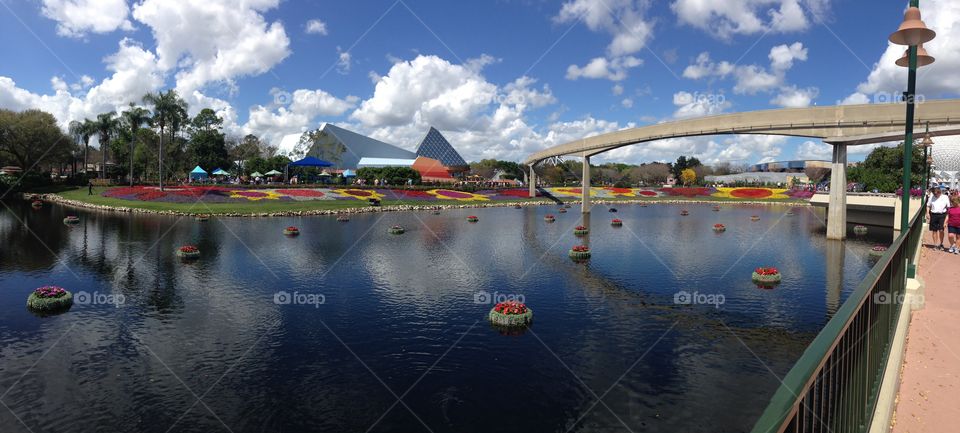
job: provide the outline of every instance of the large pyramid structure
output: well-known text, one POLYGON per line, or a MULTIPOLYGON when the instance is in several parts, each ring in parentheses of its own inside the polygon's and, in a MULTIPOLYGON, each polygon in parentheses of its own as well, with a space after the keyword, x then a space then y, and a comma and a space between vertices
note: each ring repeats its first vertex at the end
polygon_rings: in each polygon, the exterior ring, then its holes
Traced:
POLYGON ((439 161, 446 167, 454 171, 468 167, 468 164, 439 131, 433 127, 430 127, 429 131, 420 143, 416 152, 417 156, 422 156, 434 159, 439 161))

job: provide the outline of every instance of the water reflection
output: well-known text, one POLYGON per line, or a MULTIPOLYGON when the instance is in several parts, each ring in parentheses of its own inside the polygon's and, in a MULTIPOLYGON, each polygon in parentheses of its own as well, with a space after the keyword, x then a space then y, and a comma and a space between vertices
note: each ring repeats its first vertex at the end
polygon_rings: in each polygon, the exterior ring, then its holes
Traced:
MULTIPOLYGON (((50 205, 36 211, 13 203, 13 212, 0 213, 0 344, 0 389, 12 388, 3 400, 32 431, 168 431, 211 431, 227 426, 234 431, 367 431, 408 431, 424 428, 410 410, 434 431, 620 431, 620 419, 636 431, 747 431, 779 383, 767 368, 782 376, 867 270, 867 241, 828 242, 822 237, 820 215, 809 211, 782 219, 786 208, 726 206, 717 213, 708 205, 689 205, 690 216, 680 218, 678 205, 620 206, 616 215, 597 204, 594 216, 542 207, 359 215, 344 223, 331 218, 219 219, 200 224, 192 219, 71 211, 50 205), (41 319, 27 313, 23 300, 32 288, 51 283, 92 293, 125 295, 125 305, 77 305, 67 314, 41 319), (474 297, 478 291, 523 295, 536 313, 535 324, 525 332, 502 332, 482 322, 490 306, 474 297), (759 265, 780 267, 785 279, 775 291, 760 291, 749 281, 750 270, 759 265), (675 304, 678 290, 723 294, 728 301, 720 307, 675 304), (325 295, 324 305, 274 302, 278 293, 325 295), (203 256, 192 264, 176 261, 173 251, 183 244, 197 245, 203 256), (579 243, 590 246, 594 257, 586 264, 572 263, 566 252, 579 243), (594 408, 594 396, 610 389, 603 402, 616 414, 594 408), (67 212, 80 215, 80 224, 69 228, 60 222, 67 212), (301 227, 300 237, 285 238, 280 231, 289 224, 301 227), (409 229, 403 236, 389 235, 385 229, 396 223, 409 229), (591 229, 580 240, 571 233, 578 224, 591 229), (715 222, 728 226, 719 237, 710 229, 715 222), (409 409, 393 403, 414 384, 404 400, 409 409), (624 220, 622 229, 607 224, 614 217, 624 220), (481 217, 475 225, 464 221, 469 213, 481 217), (543 221, 549 212, 558 218, 552 225, 543 221)), ((28 431, 10 412, 0 411, 4 432, 28 431)))

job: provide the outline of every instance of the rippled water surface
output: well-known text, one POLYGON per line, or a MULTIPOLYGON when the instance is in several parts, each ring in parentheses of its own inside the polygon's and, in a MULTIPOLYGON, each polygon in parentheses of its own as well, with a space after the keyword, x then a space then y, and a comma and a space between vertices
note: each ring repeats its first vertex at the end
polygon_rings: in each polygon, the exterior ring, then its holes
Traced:
POLYGON ((873 231, 869 239, 827 243, 821 210, 775 206, 724 205, 717 213, 708 205, 621 205, 616 215, 599 205, 588 222, 593 257, 586 265, 571 262, 566 251, 581 242, 571 232, 582 220, 577 206, 560 215, 555 206, 355 215, 346 224, 331 217, 194 219, 78 211, 49 205, 37 210, 12 202, 0 214, 0 400, 0 430, 7 432, 327 431, 350 432, 564 432, 569 431, 748 432, 793 362, 869 269, 868 248, 891 235, 873 231), (525 332, 501 332, 485 322, 490 297, 522 295, 535 312, 534 324, 525 332), (33 287, 57 284, 89 300, 56 317, 37 317, 25 309, 25 299, 33 287), (778 266, 784 283, 769 291, 750 282, 753 267, 778 266), (198 245, 203 257, 188 264, 175 259, 174 250, 184 244, 198 245), (722 306, 676 304, 680 290, 698 299, 724 299, 722 306), (82 223, 71 228, 60 222, 66 214, 79 214, 82 223), (285 226, 297 225, 303 234, 291 239, 280 234, 285 226), (391 224, 402 224, 408 231, 399 236, 386 233, 391 224), (727 232, 715 235, 712 224, 725 223, 727 232), (625 221, 622 229, 609 226, 613 216, 625 221), (558 216, 554 224, 543 222, 547 212, 558 216), (479 223, 466 223, 466 215, 479 215, 479 223))

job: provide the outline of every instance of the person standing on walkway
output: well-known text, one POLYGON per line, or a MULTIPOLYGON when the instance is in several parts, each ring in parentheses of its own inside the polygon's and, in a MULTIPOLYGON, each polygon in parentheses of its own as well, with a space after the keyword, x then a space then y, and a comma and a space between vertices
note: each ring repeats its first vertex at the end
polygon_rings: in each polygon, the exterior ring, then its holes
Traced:
POLYGON ((950 200, 944 195, 943 195, 940 188, 936 188, 928 204, 929 218, 929 230, 932 232, 933 248, 938 248, 942 250, 946 250, 943 245, 944 235, 944 228, 947 210, 950 206, 950 200))
POLYGON ((960 254, 960 250, 958 250, 957 242, 960 237, 960 196, 955 195, 950 197, 950 207, 947 212, 947 222, 949 241, 951 246, 949 252, 956 254, 960 254))

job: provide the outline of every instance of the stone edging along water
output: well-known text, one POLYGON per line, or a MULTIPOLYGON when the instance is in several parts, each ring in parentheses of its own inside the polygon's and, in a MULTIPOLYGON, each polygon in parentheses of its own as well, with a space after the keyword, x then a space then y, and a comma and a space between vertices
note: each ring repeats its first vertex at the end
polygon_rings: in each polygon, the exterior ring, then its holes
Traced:
MULTIPOLYGON (((457 209, 526 206, 557 206, 557 202, 549 201, 508 201, 485 203, 460 204, 400 205, 372 206, 338 209, 323 209, 300 211, 291 211, 252 213, 216 212, 187 212, 167 210, 154 210, 129 207, 101 205, 77 200, 68 199, 56 194, 26 194, 22 195, 26 199, 33 196, 39 196, 41 200, 77 208, 124 213, 138 213, 158 215, 183 216, 212 215, 223 217, 273 217, 354 214, 377 212, 412 211, 443 209, 457 209)), ((810 206, 809 202, 805 201, 791 202, 723 200, 682 200, 666 198, 662 199, 614 200, 591 200, 592 204, 608 205, 629 204, 737 204, 779 206, 810 206)), ((580 204, 579 200, 563 202, 565 204, 580 204)))

